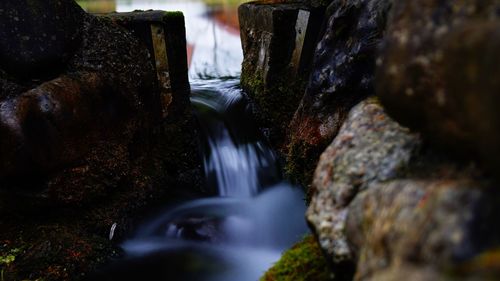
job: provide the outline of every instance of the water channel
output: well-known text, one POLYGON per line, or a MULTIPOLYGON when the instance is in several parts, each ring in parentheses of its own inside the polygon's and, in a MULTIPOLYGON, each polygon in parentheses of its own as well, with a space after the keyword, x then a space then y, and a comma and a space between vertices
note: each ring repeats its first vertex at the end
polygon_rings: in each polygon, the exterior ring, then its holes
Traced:
MULTIPOLYGON (((242 58, 236 9, 237 3, 224 1, 130 1, 97 1, 107 4, 106 9, 115 9, 120 12, 142 9, 178 10, 185 13, 190 68, 189 73, 192 92, 191 100, 200 128, 206 180, 218 193, 217 197, 194 200, 170 206, 140 226, 134 234, 121 244, 126 256, 94 276, 92 280, 164 280, 251 281, 256 280, 275 262, 280 258, 282 252, 307 233, 304 217, 305 209, 304 196, 300 188, 292 186, 283 180, 277 158, 254 122, 251 108, 238 84, 242 58)), ((86 6, 95 9, 99 6, 86 6)))

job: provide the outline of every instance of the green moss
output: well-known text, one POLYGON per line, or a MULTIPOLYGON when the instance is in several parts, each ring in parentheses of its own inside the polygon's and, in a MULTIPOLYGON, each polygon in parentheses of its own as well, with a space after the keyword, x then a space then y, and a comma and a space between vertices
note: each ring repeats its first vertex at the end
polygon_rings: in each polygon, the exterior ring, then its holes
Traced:
POLYGON ((261 126, 270 129, 270 140, 273 146, 279 150, 283 148, 286 141, 286 134, 289 125, 304 93, 305 85, 305 81, 294 75, 292 70, 288 68, 283 69, 279 73, 275 73, 269 77, 269 81, 263 81, 263 76, 260 70, 256 71, 254 66, 248 65, 244 62, 241 78, 241 85, 258 106, 259 112, 257 118, 261 126))
POLYGON ((18 248, 13 248, 15 249, 12 249, 5 254, 1 256, 0 257, 0 266, 7 266, 16 260, 16 255, 20 253, 22 249, 18 248))
POLYGON ((287 68, 271 76, 272 81, 263 81, 261 72, 251 65, 247 65, 249 60, 243 63, 243 69, 241 77, 241 85, 257 105, 259 111, 256 117, 261 127, 270 129, 269 139, 274 148, 279 151, 286 160, 286 165, 285 170, 287 178, 294 183, 298 183, 306 187, 305 190, 310 199, 310 192, 308 187, 312 180, 312 176, 318 160, 320 153, 315 146, 308 146, 302 142, 296 142, 287 133, 290 124, 304 94, 306 83, 303 79, 292 75, 292 70, 287 68), (290 77, 296 77, 291 80, 290 77))
POLYGON ((182 12, 180 11, 168 11, 164 12, 164 17, 167 18, 184 18, 184 16, 182 12))
POLYGON ((315 147, 310 147, 303 142, 294 141, 293 136, 289 145, 286 157, 285 172, 286 177, 294 183, 298 183, 305 187, 306 199, 307 202, 311 202, 310 201, 312 194, 310 187, 312 181, 315 168, 319 159, 318 159, 311 150, 315 147))
POLYGON ((5 279, 5 269, 11 265, 16 259, 16 257, 22 250, 19 248, 13 248, 8 251, 2 255, 0 255, 0 281, 4 281, 5 279))
POLYGON ((295 245, 283 255, 281 259, 259 280, 264 281, 281 281, 285 280, 302 281, 317 281, 334 280, 334 277, 328 267, 325 259, 315 239, 312 235, 308 235, 300 242, 295 245))
POLYGON ((329 144, 329 141, 311 144, 310 144, 292 136, 287 148, 286 154, 285 173, 286 177, 291 181, 299 184, 305 187, 307 202, 310 202, 311 197, 314 191, 310 189, 312 183, 315 170, 319 161, 320 156, 329 144))
POLYGON ((261 78, 261 77, 262 76, 257 73, 256 74, 250 75, 242 75, 241 78, 241 84, 244 89, 250 94, 253 96, 261 96, 264 91, 264 82, 261 78))

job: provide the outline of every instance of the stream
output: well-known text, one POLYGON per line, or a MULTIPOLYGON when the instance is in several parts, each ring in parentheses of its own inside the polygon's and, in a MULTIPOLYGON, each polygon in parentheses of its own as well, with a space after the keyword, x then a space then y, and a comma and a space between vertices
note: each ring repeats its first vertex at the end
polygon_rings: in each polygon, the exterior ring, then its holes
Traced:
POLYGON ((121 245, 125 253, 125 257, 94 277, 93 280, 162 280, 255 281, 279 259, 283 251, 290 247, 308 232, 304 218, 305 208, 304 195, 299 187, 295 187, 283 180, 278 160, 254 121, 251 108, 239 86, 239 74, 242 58, 238 29, 232 20, 236 13, 236 6, 209 6, 200 1, 114 1, 117 11, 145 9, 179 10, 185 12, 190 68, 189 73, 192 92, 191 101, 199 127, 206 180, 210 188, 217 191, 218 196, 188 201, 166 208, 141 225, 133 235, 121 245))

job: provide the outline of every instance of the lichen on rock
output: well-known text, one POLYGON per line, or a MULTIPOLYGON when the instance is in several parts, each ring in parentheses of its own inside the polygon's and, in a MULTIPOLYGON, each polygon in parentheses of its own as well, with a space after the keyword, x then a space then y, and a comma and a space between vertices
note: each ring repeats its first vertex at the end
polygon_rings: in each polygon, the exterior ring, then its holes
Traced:
POLYGON ((321 245, 336 263, 353 259, 353 254, 350 249, 345 234, 346 221, 348 214, 348 206, 357 194, 369 188, 371 184, 396 178, 405 173, 411 159, 418 149, 420 142, 418 136, 410 133, 408 129, 402 127, 389 118, 375 99, 370 99, 362 102, 353 108, 338 135, 332 143, 321 156, 312 185, 313 197, 307 212, 307 217, 319 239, 321 245))

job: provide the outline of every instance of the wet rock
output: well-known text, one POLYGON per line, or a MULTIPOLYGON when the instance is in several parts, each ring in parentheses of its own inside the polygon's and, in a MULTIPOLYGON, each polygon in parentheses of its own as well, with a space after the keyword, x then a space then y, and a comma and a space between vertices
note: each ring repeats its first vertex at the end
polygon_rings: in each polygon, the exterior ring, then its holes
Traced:
POLYGON ((222 256, 220 252, 207 250, 201 251, 199 248, 186 246, 179 246, 177 247, 172 247, 167 251, 161 251, 150 254, 133 257, 119 263, 113 264, 107 268, 93 274, 83 280, 94 281, 122 281, 145 280, 202 280, 206 279, 217 280, 222 280, 226 276, 220 276, 225 272, 231 271, 235 266, 234 261, 226 256, 222 256))
POLYGON ((200 241, 205 242, 216 243, 220 242, 225 239, 224 234, 222 229, 224 220, 220 218, 212 217, 188 217, 171 222, 168 226, 167 233, 167 237, 174 238, 180 238, 185 240, 200 241))
POLYGON ((268 128, 270 140, 277 147, 282 146, 287 128, 303 94, 305 84, 309 75, 311 61, 323 17, 324 8, 313 8, 306 3, 284 3, 280 1, 263 1, 243 4, 239 8, 239 18, 241 29, 241 37, 244 56, 244 61, 242 66, 241 85, 258 106, 259 110, 258 116, 263 127, 268 128))
POLYGON ((354 197, 374 183, 396 178, 404 173, 413 155, 419 147, 419 138, 387 117, 379 104, 372 98, 354 107, 338 135, 333 142, 322 155, 316 170, 312 188, 314 195, 307 212, 307 219, 314 229, 319 238, 320 243, 335 263, 351 260, 354 256, 349 247, 347 237, 345 236, 346 218, 348 214, 348 207, 354 197))
POLYGON ((499 163, 498 144, 500 140, 499 129, 500 120, 497 108, 499 87, 498 78, 500 74, 500 25, 499 16, 500 4, 496 1, 434 1, 395 1, 388 25, 387 35, 382 48, 377 73, 377 92, 390 115, 410 128, 422 132, 425 138, 439 149, 446 151, 457 158, 482 160, 495 176, 499 174, 499 163))
POLYGON ((385 25, 386 15, 390 6, 390 1, 355 0, 351 1, 333 1, 327 11, 327 20, 325 29, 316 48, 310 79, 304 96, 290 126, 288 149, 288 172, 307 186, 311 183, 313 172, 320 155, 337 134, 351 107, 364 98, 374 92, 373 85, 376 48, 381 39, 385 25))
MULTIPOLYGON (((194 130, 189 102, 189 88, 187 73, 184 20, 182 14, 152 11, 96 18, 83 13, 78 32, 82 38, 79 48, 72 54, 59 77, 42 81, 25 79, 7 71, 0 71, 0 84, 3 90, 0 101, 1 116, 0 121, 0 181, 3 188, 41 190, 57 201, 82 203, 96 197, 106 195, 137 174, 136 170, 165 170, 154 174, 181 174, 196 167, 200 163, 193 163, 200 157, 180 157, 196 153, 194 130), (137 164, 148 157, 155 157, 159 163, 143 165, 137 164), (167 164, 160 164, 167 153, 173 160, 167 164), (163 140, 166 135, 177 135, 174 141, 163 140), (119 23, 131 29, 133 34, 114 24, 119 23), (151 26, 155 26, 157 32, 153 34, 151 26), (165 42, 168 38, 169 43, 167 48, 165 42)), ((76 6, 72 1, 64 5, 76 6)), ((50 13, 59 13, 48 7, 50 13)))
POLYGON ((24 78, 43 78, 52 77, 62 71, 69 60, 79 46, 82 39, 82 26, 84 13, 73 1, 65 0, 32 1, 24 0, 5 0, 0 3, 0 56, 0 67, 9 72, 24 78))
MULTIPOLYGON (((154 86, 155 76, 148 58, 149 54, 130 33, 111 24, 88 15, 84 15, 79 32, 84 39, 78 51, 73 54, 65 66, 66 72, 60 73, 59 77, 33 85, 33 81, 17 80, 21 86, 29 85, 31 89, 20 94, 0 101, 1 116, 0 121, 0 148, 1 152, 0 177, 4 182, 23 181, 23 177, 41 178, 70 166, 79 167, 83 170, 101 169, 92 164, 103 161, 112 163, 113 159, 101 159, 105 156, 94 154, 94 158, 90 160, 92 152, 100 147, 99 142, 106 142, 109 148, 114 146, 116 153, 124 153, 123 158, 130 162, 128 146, 134 138, 151 130, 154 119, 154 108, 147 107, 153 104, 155 90, 154 86)), ((117 175, 106 185, 115 187, 126 171, 117 169, 108 172, 117 175)), ((37 184, 29 184, 35 188, 37 184)))

